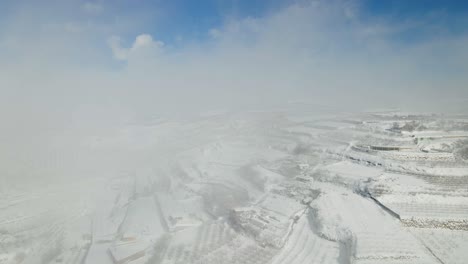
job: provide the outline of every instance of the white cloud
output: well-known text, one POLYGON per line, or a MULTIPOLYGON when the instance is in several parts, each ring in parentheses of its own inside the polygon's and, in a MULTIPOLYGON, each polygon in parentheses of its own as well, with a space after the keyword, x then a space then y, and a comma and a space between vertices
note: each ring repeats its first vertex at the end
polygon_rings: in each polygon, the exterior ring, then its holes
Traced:
MULTIPOLYGON (((345 1, 325 1, 291 5, 262 17, 251 17, 227 20, 224 24, 207 32, 213 38, 207 43, 194 43, 183 46, 174 52, 172 47, 165 48, 163 43, 146 34, 139 35, 128 48, 122 48, 119 43, 111 46, 115 58, 129 62, 119 73, 128 78, 120 83, 138 82, 142 92, 152 95, 145 99, 168 97, 167 103, 173 100, 187 107, 195 105, 208 106, 216 104, 232 105, 280 102, 287 99, 306 98, 311 101, 338 106, 369 107, 400 106, 417 107, 417 104, 433 107, 433 101, 447 94, 447 90, 466 97, 468 92, 463 90, 467 78, 461 74, 454 74, 449 78, 442 72, 459 71, 468 64, 448 54, 466 54, 465 39, 452 36, 445 39, 428 39, 421 42, 403 44, 395 41, 394 36, 406 31, 420 28, 424 23, 386 21, 381 18, 375 20, 371 17, 363 18, 358 5, 345 1), (178 97, 183 94, 187 101, 182 103, 178 97), (424 101, 418 98, 421 94, 425 95, 424 101)), ((155 105, 149 101, 138 105, 155 105)))
MULTIPOLYGON (((9 26, 8 35, 18 43, 0 51, 0 85, 7 80, 13 81, 0 87, 12 94, 18 93, 18 87, 41 87, 46 95, 50 89, 60 90, 65 86, 80 96, 72 98, 88 98, 78 84, 86 81, 87 89, 91 89, 99 84, 119 91, 119 103, 136 112, 148 112, 174 108, 184 109, 248 104, 261 105, 299 98, 336 106, 345 105, 364 107, 405 105, 413 107, 415 101, 430 106, 440 98, 454 98, 467 97, 466 85, 468 78, 462 72, 467 69, 467 36, 449 36, 435 39, 427 38, 418 43, 402 44, 392 38, 405 30, 417 30, 426 23, 401 22, 380 18, 364 17, 358 6, 338 0, 305 2, 290 5, 261 17, 231 18, 221 25, 206 32, 213 37, 202 41, 193 40, 187 35, 173 47, 148 34, 142 34, 130 39, 120 37, 145 31, 144 20, 137 16, 128 15, 125 19, 112 15, 103 20, 91 19, 93 26, 102 29, 92 31, 87 28, 79 34, 64 33, 57 30, 42 31, 34 35, 24 34, 22 30, 17 30, 15 20, 0 25, 4 28, 9 26), (59 88, 55 78, 68 75, 59 88), (108 46, 104 46, 107 36, 114 36, 108 39, 108 46), (40 77, 27 78, 34 73, 40 77), (120 65, 116 60, 127 62, 120 65), (418 99, 424 93, 424 100, 418 99)), ((21 21, 26 26, 41 24, 48 14, 42 14, 27 24, 22 16, 21 21)), ((86 17, 72 19, 79 22, 90 18, 86 17)), ((68 17, 62 21, 52 22, 67 24, 68 17)), ((95 104, 104 107, 108 101, 95 104)), ((6 39, 0 39, 0 43, 6 43, 6 39)), ((100 97, 93 97, 97 100, 105 100, 100 97)))
POLYGON ((108 41, 108 43, 111 49, 115 59, 120 60, 127 60, 136 55, 140 53, 146 53, 147 56, 149 52, 150 53, 157 53, 161 52, 164 46, 164 42, 160 41, 153 40, 152 36, 148 34, 142 34, 138 35, 130 48, 123 48, 120 43, 122 42, 120 38, 116 36, 111 37, 108 41))
POLYGON ((108 44, 112 51, 114 58, 118 60, 127 60, 128 56, 129 50, 122 47, 121 44, 121 40, 120 38, 116 36, 112 36, 112 37, 108 39, 108 44))
POLYGON ((134 50, 136 50, 142 48, 154 47, 161 48, 164 46, 164 43, 160 41, 154 41, 151 35, 147 34, 142 34, 137 36, 133 44, 131 49, 134 50))

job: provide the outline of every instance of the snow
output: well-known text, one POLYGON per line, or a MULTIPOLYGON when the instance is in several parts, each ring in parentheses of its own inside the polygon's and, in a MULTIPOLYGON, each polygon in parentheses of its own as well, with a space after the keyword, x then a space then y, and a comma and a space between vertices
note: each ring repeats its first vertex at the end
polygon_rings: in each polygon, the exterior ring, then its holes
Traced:
POLYGON ((0 263, 141 263, 176 264, 180 263, 221 264, 380 263, 464 263, 468 257, 468 164, 453 155, 453 146, 466 132, 437 129, 438 116, 428 116, 423 123, 429 130, 400 133, 388 131, 394 122, 403 122, 399 115, 347 114, 320 115, 314 114, 253 112, 246 115, 223 113, 188 119, 161 119, 132 122, 103 135, 94 135, 79 142, 90 151, 93 164, 100 163, 99 169, 89 174, 90 168, 71 169, 72 179, 26 186, 6 182, 0 190, 0 263), (370 146, 405 147, 400 150, 371 149, 370 146), (413 138, 424 138, 416 143, 413 138))
POLYGON ((370 167, 365 166, 347 161, 342 161, 326 166, 325 170, 330 172, 332 175, 336 175, 356 181, 361 180, 366 180, 369 178, 373 178, 378 176, 383 173, 382 168, 370 167))
POLYGON ((438 263, 430 255, 425 252, 423 248, 419 243, 409 232, 404 230, 402 226, 398 221, 378 207, 370 199, 363 199, 359 196, 355 194, 346 192, 340 193, 333 192, 322 195, 312 203, 312 207, 315 211, 312 217, 316 217, 315 221, 319 232, 322 236, 332 241, 338 241, 351 247, 354 251, 353 256, 355 263, 385 263, 391 261, 406 259, 408 263, 438 263))
POLYGON ((298 221, 297 225, 289 238, 287 243, 275 257, 272 262, 272 264, 284 264, 321 263, 337 263, 340 255, 340 245, 336 242, 325 239, 313 232, 307 217, 303 217, 298 221))
POLYGON ((447 263, 460 264, 465 263, 468 258, 468 231, 456 231, 444 229, 437 229, 415 228, 410 230, 422 243, 426 247, 430 249, 443 263, 447 263))
POLYGON ((157 208, 154 197, 142 197, 135 200, 131 201, 128 207, 125 218, 120 226, 119 231, 124 238, 139 237, 158 237, 165 233, 165 227, 157 208))

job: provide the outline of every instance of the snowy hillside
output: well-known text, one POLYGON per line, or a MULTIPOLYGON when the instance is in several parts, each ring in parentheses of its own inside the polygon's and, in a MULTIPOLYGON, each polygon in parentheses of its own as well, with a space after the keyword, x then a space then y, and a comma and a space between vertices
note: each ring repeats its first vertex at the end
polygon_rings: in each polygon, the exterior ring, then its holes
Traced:
POLYGON ((59 160, 55 166, 62 168, 61 162, 72 163, 81 168, 80 172, 59 170, 75 175, 64 180, 23 185, 13 180, 2 182, 0 190, 0 263, 66 263, 197 264, 240 263, 244 264, 363 263, 466 263, 468 257, 468 139, 467 118, 445 116, 442 127, 442 116, 381 112, 323 115, 283 111, 273 113, 219 114, 189 119, 162 120, 122 125, 110 134, 93 135, 83 139, 78 156, 59 160), (98 169, 90 165, 102 161, 98 169))

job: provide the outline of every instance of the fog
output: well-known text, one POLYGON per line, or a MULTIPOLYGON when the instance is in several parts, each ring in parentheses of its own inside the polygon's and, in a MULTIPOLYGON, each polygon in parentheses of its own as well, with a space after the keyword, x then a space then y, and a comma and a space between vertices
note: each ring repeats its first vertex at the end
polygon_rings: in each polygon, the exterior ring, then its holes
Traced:
POLYGON ((446 14, 429 14, 409 20, 399 21, 397 17, 382 17, 361 13, 359 1, 303 1, 286 3, 258 17, 236 17, 227 13, 222 24, 203 33, 205 39, 183 39, 179 41, 161 39, 156 32, 148 34, 145 18, 138 11, 128 12, 119 9, 119 3, 96 2, 95 10, 78 1, 37 3, 24 1, 2 12, 7 14, 2 20, 1 63, 3 99, 11 104, 17 101, 48 111, 54 106, 61 107, 66 113, 87 104, 103 109, 117 104, 126 111, 151 111, 214 108, 226 106, 233 108, 240 104, 257 105, 296 99, 333 105, 355 106, 363 102, 367 104, 358 108, 381 106, 388 107, 413 106, 432 108, 442 95, 446 102, 466 98, 466 48, 467 37, 464 32, 452 32, 443 27, 446 14))
MULTIPOLYGON (((163 177, 158 174, 169 163, 183 171, 190 170, 189 160, 199 167, 212 161, 239 164, 242 179, 256 177, 254 184, 265 186, 278 180, 255 166, 271 160, 268 151, 280 149, 296 157, 295 148, 314 156, 313 163, 328 164, 328 158, 308 153, 312 147, 335 158, 362 140, 358 131, 386 134, 390 128, 388 116, 368 116, 369 111, 382 110, 422 113, 420 127, 448 132, 450 137, 459 137, 464 123, 443 123, 432 114, 443 113, 449 121, 453 114, 468 114, 468 33, 451 24, 461 25, 466 22, 466 15, 438 10, 403 18, 397 14, 376 15, 365 9, 366 1, 271 1, 263 12, 245 15, 236 11, 236 1, 216 1, 221 20, 212 27, 170 33, 180 16, 171 4, 158 1, 147 8, 147 3, 120 1, 7 1, 0 3, 0 183, 0 193, 21 189, 26 192, 44 186, 58 184, 72 185, 85 179, 103 179, 154 175, 160 182, 163 177), (292 124, 312 123, 323 118, 367 124, 380 121, 380 126, 351 129, 347 126, 326 124, 307 129, 337 129, 336 135, 291 129, 292 124), (232 150, 229 139, 242 137, 244 150, 232 150), (286 147, 275 141, 298 136, 286 147), (346 150, 336 146, 337 142, 349 144, 346 150), (305 121, 295 121, 299 112, 305 121), (197 148, 203 155, 189 152, 197 148), (250 159, 253 152, 259 155, 250 159)), ((226 212, 246 204, 239 193, 232 194, 234 206, 218 189, 208 194, 223 201, 207 211, 214 217, 228 217, 226 212)), ((330 236, 328 242, 338 240, 342 249, 361 232, 347 226, 354 237, 330 236)), ((444 142, 454 154, 463 151, 464 142, 444 142)), ((318 203, 309 215, 313 218, 325 208, 318 203)), ((394 168, 391 164, 372 159, 367 162, 394 168)), ((404 133, 405 139, 387 139, 400 142, 414 140, 404 133)), ((457 168, 465 169, 466 161, 457 160, 457 168)), ((394 114, 396 124, 407 118, 394 114)), ((76 194, 82 198, 93 191, 87 190, 76 194)), ((416 142, 421 149, 430 147, 416 142)), ((306 163, 302 155, 297 163, 306 163)), ((403 170, 413 173, 413 166, 403 170)), ((53 206, 47 202, 39 202, 44 206, 53 206)), ((209 173, 232 174, 216 171, 209 173)))

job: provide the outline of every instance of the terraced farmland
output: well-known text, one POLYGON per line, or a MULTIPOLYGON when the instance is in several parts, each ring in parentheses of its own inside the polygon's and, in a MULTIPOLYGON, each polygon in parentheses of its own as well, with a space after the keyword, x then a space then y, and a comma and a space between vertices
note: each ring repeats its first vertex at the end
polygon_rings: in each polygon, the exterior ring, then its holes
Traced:
POLYGON ((438 116, 428 116, 425 120, 426 133, 395 130, 394 121, 402 122, 397 113, 391 116, 372 113, 325 117, 304 113, 300 118, 285 111, 280 114, 259 113, 246 116, 224 115, 191 121, 179 120, 154 125, 125 127, 94 147, 111 156, 119 148, 130 152, 135 143, 140 147, 122 163, 118 173, 88 175, 48 186, 45 182, 34 187, 11 184, 11 188, 0 193, 0 263, 77 263, 213 264, 224 263, 228 264, 373 263, 465 263, 468 237, 468 162, 452 154, 461 143, 453 138, 454 132, 440 130, 436 125, 438 116))

